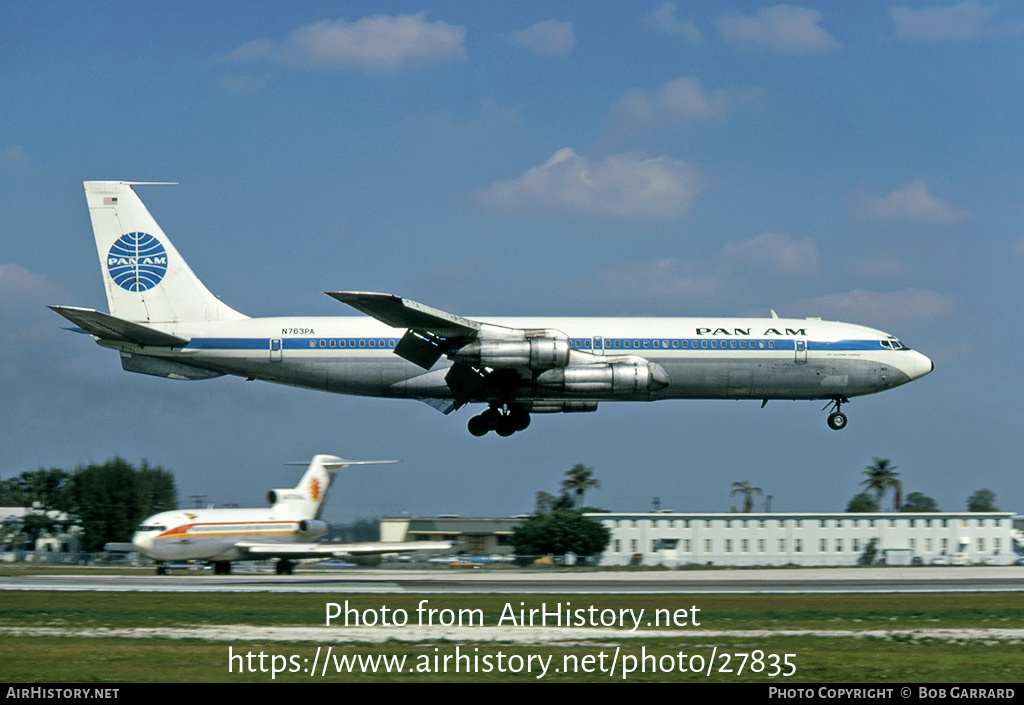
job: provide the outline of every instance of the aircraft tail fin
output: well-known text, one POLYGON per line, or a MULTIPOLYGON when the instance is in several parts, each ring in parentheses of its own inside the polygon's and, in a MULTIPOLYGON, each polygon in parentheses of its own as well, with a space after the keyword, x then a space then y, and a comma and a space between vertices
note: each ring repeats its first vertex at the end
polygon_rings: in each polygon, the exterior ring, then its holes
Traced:
POLYGON ((247 317, 223 303, 204 286, 180 255, 132 188, 133 182, 107 181, 85 181, 84 185, 105 287, 110 314, 121 319, 143 323, 162 323, 237 320, 247 317))
POLYGON ((319 454, 313 458, 298 485, 293 489, 279 489, 268 491, 267 500, 276 509, 286 509, 309 519, 319 519, 333 476, 343 468, 353 465, 392 463, 399 462, 394 460, 376 461, 356 461, 344 460, 336 456, 319 454))

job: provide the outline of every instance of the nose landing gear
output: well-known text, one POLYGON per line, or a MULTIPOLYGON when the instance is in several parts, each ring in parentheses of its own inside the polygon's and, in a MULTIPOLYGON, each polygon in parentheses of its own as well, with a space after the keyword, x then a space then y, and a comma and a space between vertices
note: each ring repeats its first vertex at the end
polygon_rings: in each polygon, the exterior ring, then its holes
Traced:
POLYGON ((841 430, 845 428, 847 424, 847 416, 841 412, 841 404, 845 403, 849 403, 849 398, 836 397, 828 404, 822 410, 833 409, 827 419, 828 426, 833 430, 841 430))
POLYGON ((492 403, 487 410, 469 420, 468 429, 472 435, 479 437, 486 435, 489 431, 494 430, 499 436, 507 437, 528 427, 530 423, 530 415, 522 405, 517 403, 500 405, 496 403, 492 403))

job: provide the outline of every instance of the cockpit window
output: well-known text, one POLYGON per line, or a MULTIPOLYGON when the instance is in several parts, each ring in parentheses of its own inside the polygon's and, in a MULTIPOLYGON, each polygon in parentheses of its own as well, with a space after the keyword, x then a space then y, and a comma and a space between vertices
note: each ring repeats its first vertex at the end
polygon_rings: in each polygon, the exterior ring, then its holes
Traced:
POLYGON ((148 525, 144 524, 137 527, 136 531, 140 532, 159 531, 165 531, 167 526, 159 525, 148 525))
POLYGON ((883 346, 889 348, 893 350, 898 350, 902 351, 906 350, 910 350, 910 348, 902 344, 897 338, 890 336, 887 341, 882 341, 883 346))

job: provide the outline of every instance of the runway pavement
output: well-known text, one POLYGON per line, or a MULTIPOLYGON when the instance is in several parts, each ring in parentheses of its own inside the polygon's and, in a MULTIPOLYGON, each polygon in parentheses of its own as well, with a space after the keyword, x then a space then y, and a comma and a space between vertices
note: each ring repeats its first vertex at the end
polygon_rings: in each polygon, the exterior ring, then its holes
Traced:
POLYGON ((356 569, 334 572, 313 569, 296 571, 291 577, 254 572, 219 577, 204 571, 185 571, 167 576, 145 575, 101 575, 85 568, 52 575, 0 575, 0 590, 75 591, 381 593, 463 594, 474 593, 521 594, 689 594, 965 592, 1024 591, 1024 566, 980 567, 907 567, 630 571, 587 571, 558 570, 544 573, 533 570, 416 570, 356 569))

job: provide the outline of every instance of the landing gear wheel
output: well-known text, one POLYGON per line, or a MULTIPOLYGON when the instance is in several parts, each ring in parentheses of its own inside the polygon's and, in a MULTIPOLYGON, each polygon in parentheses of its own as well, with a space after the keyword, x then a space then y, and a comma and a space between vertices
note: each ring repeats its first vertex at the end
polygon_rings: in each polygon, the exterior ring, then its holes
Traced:
POLYGON ((156 569, 156 574, 159 575, 168 575, 169 571, 166 567, 162 565, 158 565, 156 569))
POLYGON ((530 414, 521 404, 517 403, 504 406, 504 411, 494 402, 490 407, 480 414, 471 418, 466 425, 472 435, 478 437, 484 436, 493 429, 499 436, 508 437, 519 431, 526 429, 530 423, 530 414))
POLYGON ((525 430, 530 424, 531 418, 529 412, 522 406, 517 404, 511 408, 507 416, 509 421, 516 432, 525 430))
POLYGON ((481 437, 485 435, 490 431, 491 427, 485 418, 481 415, 477 415, 470 419, 467 425, 469 432, 476 437, 481 437))
POLYGON ((507 414, 500 417, 495 427, 495 430, 498 435, 502 437, 508 437, 514 434, 516 430, 510 416, 507 414))
POLYGON ((227 575, 231 573, 231 565, 229 561, 216 561, 214 564, 214 573, 217 575, 227 575))
POLYGON ((845 428, 847 424, 847 419, 846 415, 838 411, 829 415, 827 421, 829 427, 834 430, 841 430, 845 428))
POLYGON ((841 430, 845 428, 847 424, 847 416, 841 412, 841 405, 845 403, 849 403, 849 399, 842 397, 836 397, 828 404, 822 410, 832 409, 827 419, 828 426, 833 430, 841 430))
POLYGON ((280 559, 275 566, 275 572, 279 575, 293 575, 293 565, 292 561, 285 559, 280 559))

